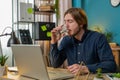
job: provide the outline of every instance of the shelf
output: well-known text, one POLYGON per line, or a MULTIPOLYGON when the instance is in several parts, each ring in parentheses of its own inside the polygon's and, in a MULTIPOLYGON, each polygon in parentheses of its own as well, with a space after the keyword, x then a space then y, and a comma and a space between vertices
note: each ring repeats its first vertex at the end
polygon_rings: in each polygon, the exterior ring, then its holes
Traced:
POLYGON ((27 21, 19 21, 12 23, 15 24, 19 24, 17 23, 23 24, 34 23, 34 20, 33 22, 27 21))
POLYGON ((35 14, 44 15, 51 15, 55 14, 55 11, 35 11, 35 14))

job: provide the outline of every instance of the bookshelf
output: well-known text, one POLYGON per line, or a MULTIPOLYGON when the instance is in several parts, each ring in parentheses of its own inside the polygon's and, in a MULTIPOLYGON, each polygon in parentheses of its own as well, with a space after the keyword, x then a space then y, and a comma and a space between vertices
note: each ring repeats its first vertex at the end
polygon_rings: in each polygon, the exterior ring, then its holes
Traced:
MULTIPOLYGON (((54 7, 55 1, 56 0, 12 0, 12 27, 14 31, 15 31, 18 38, 21 39, 20 37, 19 30, 28 30, 30 31, 30 35, 33 42, 33 44, 40 44, 44 54, 43 55, 45 56, 46 64, 47 65, 49 66, 48 56, 50 49, 50 40, 35 40, 35 35, 39 35, 37 34, 35 34, 36 25, 34 24, 41 22, 52 22, 56 23, 56 16, 54 7)), ((21 43, 22 45, 22 42, 21 43)))

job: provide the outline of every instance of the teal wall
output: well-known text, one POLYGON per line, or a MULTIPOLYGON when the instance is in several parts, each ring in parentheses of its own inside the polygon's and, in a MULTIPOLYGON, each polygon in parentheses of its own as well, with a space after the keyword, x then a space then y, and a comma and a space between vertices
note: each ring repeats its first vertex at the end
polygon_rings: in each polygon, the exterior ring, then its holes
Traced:
POLYGON ((102 27, 105 30, 113 32, 113 37, 114 35, 113 39, 113 42, 115 42, 120 45, 120 5, 117 7, 112 7, 111 2, 110 4, 110 0, 73 0, 73 7, 79 7, 83 8, 86 12, 88 17, 88 22, 89 28, 97 25, 98 26, 102 27))
POLYGON ((72 6, 75 7, 81 7, 82 6, 81 1, 83 0, 72 0, 72 6))

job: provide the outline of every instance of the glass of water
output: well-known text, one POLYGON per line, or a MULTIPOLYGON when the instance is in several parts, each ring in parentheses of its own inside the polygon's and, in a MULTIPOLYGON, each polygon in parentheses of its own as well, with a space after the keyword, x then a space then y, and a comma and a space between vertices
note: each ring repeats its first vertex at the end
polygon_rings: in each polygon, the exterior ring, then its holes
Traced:
POLYGON ((60 27, 62 27, 62 30, 60 32, 61 34, 65 33, 69 32, 68 31, 66 26, 68 25, 64 24, 60 27))

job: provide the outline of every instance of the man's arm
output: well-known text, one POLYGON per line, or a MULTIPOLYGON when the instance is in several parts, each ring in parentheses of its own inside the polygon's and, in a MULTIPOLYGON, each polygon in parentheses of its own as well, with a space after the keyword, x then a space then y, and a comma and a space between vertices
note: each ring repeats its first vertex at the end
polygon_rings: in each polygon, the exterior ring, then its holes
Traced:
POLYGON ((65 52, 64 54, 62 50, 58 50, 57 45, 58 44, 51 44, 50 57, 51 66, 56 67, 60 67, 63 63, 66 58, 65 52))
POLYGON ((98 57, 100 61, 100 62, 95 64, 89 65, 87 65, 87 66, 91 73, 92 72, 97 72, 95 71, 99 68, 102 68, 102 72, 115 72, 116 70, 116 64, 113 56, 112 51, 107 41, 105 35, 104 37, 103 35, 99 37, 97 41, 97 49, 98 57))

